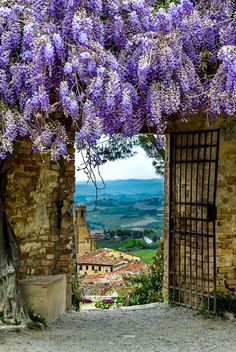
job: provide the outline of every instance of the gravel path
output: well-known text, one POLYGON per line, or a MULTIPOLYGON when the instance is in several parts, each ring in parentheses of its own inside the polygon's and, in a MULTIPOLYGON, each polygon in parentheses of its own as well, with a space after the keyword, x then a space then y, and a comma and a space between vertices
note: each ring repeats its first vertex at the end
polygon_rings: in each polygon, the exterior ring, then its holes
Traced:
POLYGON ((164 352, 169 351, 178 352, 182 351, 187 352, 236 352, 236 322, 232 322, 219 319, 209 320, 205 320, 195 312, 181 307, 170 308, 162 304, 152 306, 145 306, 138 309, 119 309, 107 311, 101 310, 97 310, 86 312, 71 312, 67 313, 61 318, 49 326, 48 330, 41 332, 35 332, 25 331, 18 333, 0 333, 0 352, 111 352, 164 352))

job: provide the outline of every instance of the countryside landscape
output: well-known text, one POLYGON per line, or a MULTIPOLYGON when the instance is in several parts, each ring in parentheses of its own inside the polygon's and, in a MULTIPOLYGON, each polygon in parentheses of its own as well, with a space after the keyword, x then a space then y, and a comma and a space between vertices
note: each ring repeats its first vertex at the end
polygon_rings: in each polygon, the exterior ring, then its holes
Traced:
POLYGON ((96 191, 94 185, 83 181, 76 183, 75 204, 87 204, 87 224, 91 231, 101 230, 104 231, 104 239, 97 239, 97 248, 109 248, 132 251, 133 254, 141 256, 144 261, 151 263, 152 258, 155 254, 159 239, 162 238, 163 226, 164 185, 163 179, 156 179, 147 180, 135 179, 106 181, 105 186, 101 183, 97 183, 100 189, 96 203, 96 191), (143 240, 144 237, 151 240, 149 244, 143 240))

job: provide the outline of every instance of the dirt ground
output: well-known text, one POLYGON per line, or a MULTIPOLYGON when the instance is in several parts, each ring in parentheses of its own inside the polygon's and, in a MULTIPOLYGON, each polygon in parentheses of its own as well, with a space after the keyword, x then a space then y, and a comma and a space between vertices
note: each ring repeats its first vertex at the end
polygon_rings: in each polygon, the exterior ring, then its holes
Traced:
POLYGON ((111 352, 164 352, 169 351, 178 352, 182 351, 187 352, 236 352, 236 322, 227 321, 219 318, 216 319, 206 320, 195 312, 181 307, 170 308, 162 304, 139 307, 136 309, 119 309, 107 311, 101 310, 97 310, 82 312, 69 312, 52 324, 44 332, 39 332, 23 331, 19 333, 0 332, 0 352, 111 352))

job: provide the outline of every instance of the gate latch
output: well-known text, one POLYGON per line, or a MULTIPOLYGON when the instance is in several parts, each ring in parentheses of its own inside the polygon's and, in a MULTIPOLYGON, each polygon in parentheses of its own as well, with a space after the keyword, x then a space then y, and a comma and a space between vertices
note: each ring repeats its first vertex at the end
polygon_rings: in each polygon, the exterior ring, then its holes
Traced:
POLYGON ((217 207, 215 205, 209 204, 207 206, 207 220, 210 222, 216 221, 217 219, 217 207))

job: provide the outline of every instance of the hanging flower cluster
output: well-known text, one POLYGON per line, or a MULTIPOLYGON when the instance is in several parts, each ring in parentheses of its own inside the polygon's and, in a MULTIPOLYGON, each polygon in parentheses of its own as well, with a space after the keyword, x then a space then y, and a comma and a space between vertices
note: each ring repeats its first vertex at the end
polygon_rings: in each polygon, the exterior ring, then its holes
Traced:
POLYGON ((224 113, 233 116, 236 112, 236 3, 232 0, 221 1, 217 0, 182 0, 177 4, 170 4, 169 10, 157 9, 155 0, 2 0, 0 10, 0 158, 5 158, 8 152, 12 153, 15 140, 24 135, 31 139, 34 151, 42 153, 50 152, 52 158, 67 157, 67 130, 70 123, 77 132, 78 142, 82 141, 94 145, 103 134, 110 135, 121 133, 125 136, 133 136, 141 130, 143 125, 154 128, 157 134, 164 132, 169 115, 178 115, 184 119, 185 115, 205 111, 213 115, 224 113), (63 117, 58 118, 59 111, 63 117))

